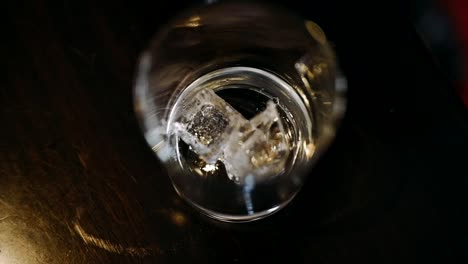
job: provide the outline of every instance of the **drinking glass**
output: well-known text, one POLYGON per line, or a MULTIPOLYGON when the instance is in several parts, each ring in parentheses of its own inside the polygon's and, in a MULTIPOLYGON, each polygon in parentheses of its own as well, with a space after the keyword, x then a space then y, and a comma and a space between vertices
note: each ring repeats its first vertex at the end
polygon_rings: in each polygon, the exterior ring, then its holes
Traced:
MULTIPOLYGON (((312 167, 334 136, 337 124, 344 111, 346 82, 339 70, 334 52, 320 27, 311 21, 305 20, 282 8, 264 3, 240 2, 221 2, 192 8, 180 14, 161 28, 141 56, 138 67, 134 91, 135 110, 148 144, 165 167, 175 189, 181 197, 205 214, 219 220, 233 222, 244 222, 259 219, 278 211, 290 202, 301 188, 312 167)), ((164 176, 155 172, 155 177, 164 176)))

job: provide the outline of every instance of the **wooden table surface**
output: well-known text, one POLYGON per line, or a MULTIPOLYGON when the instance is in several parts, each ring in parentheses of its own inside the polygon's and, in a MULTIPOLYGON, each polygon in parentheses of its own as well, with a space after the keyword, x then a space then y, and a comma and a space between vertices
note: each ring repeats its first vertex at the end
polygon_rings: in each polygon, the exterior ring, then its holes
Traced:
POLYGON ((191 208, 176 195, 163 168, 144 141, 134 116, 131 95, 135 67, 138 56, 160 24, 187 3, 179 1, 170 9, 154 3, 114 1, 109 5, 86 1, 9 1, 6 5, 6 21, 0 48, 3 70, 0 89, 0 263, 239 263, 277 260, 290 263, 399 263, 410 261, 414 263, 462 263, 467 260, 468 232, 468 115, 433 62, 431 55, 404 16, 379 1, 368 10, 355 5, 355 1, 319 4, 311 8, 288 2, 292 6, 321 25, 336 48, 349 84, 349 108, 335 142, 311 172, 305 186, 291 204, 279 213, 265 220, 250 224, 225 224, 207 219, 191 208))

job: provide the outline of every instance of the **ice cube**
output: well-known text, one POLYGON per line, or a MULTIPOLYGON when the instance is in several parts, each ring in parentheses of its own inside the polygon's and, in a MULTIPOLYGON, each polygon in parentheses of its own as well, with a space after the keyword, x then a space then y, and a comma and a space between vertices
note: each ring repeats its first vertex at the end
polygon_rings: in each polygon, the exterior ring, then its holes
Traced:
POLYGON ((254 117, 248 122, 248 126, 241 128, 231 135, 230 139, 223 152, 223 159, 227 172, 231 179, 238 179, 242 180, 245 176, 250 174, 254 175, 257 181, 272 176, 280 174, 284 169, 286 159, 289 153, 289 147, 285 137, 285 132, 278 112, 275 104, 271 101, 269 101, 265 110, 254 117))
POLYGON ((237 129, 237 126, 244 124, 248 122, 242 115, 225 101, 217 95, 210 89, 202 89, 190 100, 183 102, 182 106, 184 110, 178 120, 174 125, 174 132, 187 144, 191 146, 192 150, 208 163, 213 164, 222 157, 222 153, 226 143, 229 139, 232 132, 237 129))

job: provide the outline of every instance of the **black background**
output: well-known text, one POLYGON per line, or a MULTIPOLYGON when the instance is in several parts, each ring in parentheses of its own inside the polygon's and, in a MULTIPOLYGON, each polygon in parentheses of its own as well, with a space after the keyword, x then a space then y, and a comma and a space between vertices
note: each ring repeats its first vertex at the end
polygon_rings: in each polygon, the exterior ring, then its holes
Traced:
POLYGON ((144 141, 134 116, 131 96, 135 66, 138 56, 159 26, 188 3, 181 1, 167 3, 132 1, 116 1, 105 3, 85 1, 11 1, 7 3, 5 28, 0 50, 6 76, 1 80, 0 175, 0 263, 185 263, 216 262, 239 263, 277 260, 289 263, 398 263, 410 261, 414 263, 462 263, 467 261, 468 236, 468 116, 407 18, 404 5, 394 2, 360 3, 356 1, 297 2, 289 0, 285 5, 319 24, 334 44, 349 85, 348 110, 334 143, 312 171, 304 188, 289 206, 276 215, 256 223, 236 225, 218 223, 203 217, 177 197, 163 168, 144 141))

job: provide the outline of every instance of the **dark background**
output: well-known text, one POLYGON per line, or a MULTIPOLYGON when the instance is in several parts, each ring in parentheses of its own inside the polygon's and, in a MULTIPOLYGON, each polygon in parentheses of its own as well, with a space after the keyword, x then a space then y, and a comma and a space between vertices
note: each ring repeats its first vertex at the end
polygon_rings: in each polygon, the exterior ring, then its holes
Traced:
POLYGON ((312 171, 304 188, 289 206, 276 215, 256 223, 236 225, 218 223, 203 217, 177 197, 163 168, 144 141, 134 116, 131 97, 135 65, 139 54, 160 25, 188 3, 174 0, 171 7, 154 2, 120 1, 99 4, 92 1, 44 1, 6 2, 6 22, 0 49, 5 74, 0 86, 0 263, 174 263, 280 261, 291 263, 463 263, 468 261, 468 193, 468 116, 446 73, 414 27, 410 8, 405 4, 393 1, 370 4, 357 1, 310 1, 306 3, 288 1, 284 4, 320 24, 334 45, 349 83, 348 110, 334 143, 312 171))

